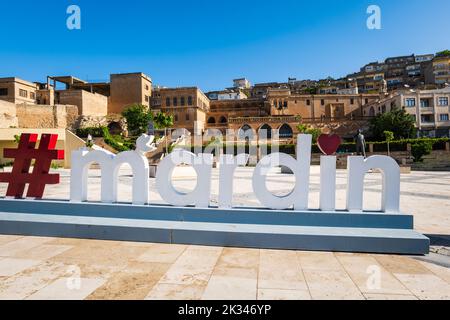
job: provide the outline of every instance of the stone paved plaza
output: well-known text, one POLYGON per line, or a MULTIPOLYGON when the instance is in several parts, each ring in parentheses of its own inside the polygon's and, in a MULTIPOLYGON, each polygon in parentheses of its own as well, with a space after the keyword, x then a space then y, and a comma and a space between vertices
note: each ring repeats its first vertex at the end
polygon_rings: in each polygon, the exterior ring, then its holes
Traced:
MULTIPOLYGON (((282 299, 450 299, 450 257, 439 254, 439 264, 434 263, 427 257, 414 257, 386 255, 229 248, 73 239, 13 236, 0 235, 0 299, 282 299)), ((450 172, 414 172, 402 175, 401 206, 403 213, 414 214, 416 230, 431 235, 450 235, 450 172)), ((258 206, 251 189, 252 168, 238 169, 235 182, 235 205, 258 206)), ((380 209, 381 174, 372 173, 366 179, 365 208, 371 210, 380 209)), ((293 184, 293 177, 275 171, 268 176, 268 187, 280 193, 288 193, 293 184)), ((69 195, 69 171, 59 170, 62 175, 60 185, 47 187, 45 198, 53 199, 67 199, 69 195)), ((175 185, 181 190, 188 190, 195 182, 195 177, 189 168, 178 168, 174 174, 175 185)), ((130 171, 124 168, 120 179, 119 192, 121 201, 131 200, 130 171)), ((319 167, 312 167, 310 207, 318 207, 319 167)), ((338 208, 344 208, 346 177, 346 171, 338 171, 338 208)), ((100 194, 99 183, 99 171, 93 170, 90 180, 90 199, 97 202, 100 194)), ((217 201, 218 171, 213 170, 213 203, 217 201)), ((151 179, 151 197, 154 202, 163 203, 154 189, 154 179, 151 179)), ((5 186, 1 185, 0 194, 4 196, 5 186)))

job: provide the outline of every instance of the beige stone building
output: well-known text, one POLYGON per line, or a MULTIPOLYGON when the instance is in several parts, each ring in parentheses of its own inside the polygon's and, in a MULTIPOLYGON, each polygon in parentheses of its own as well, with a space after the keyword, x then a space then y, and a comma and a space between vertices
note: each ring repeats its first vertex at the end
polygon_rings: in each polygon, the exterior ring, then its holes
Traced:
POLYGON ((0 78, 0 100, 2 100, 17 104, 22 103, 36 103, 36 92, 39 86, 35 83, 29 82, 16 77, 10 77, 6 78, 0 78))
POLYGON ((350 138, 358 128, 365 125, 366 121, 363 116, 363 107, 368 104, 372 104, 380 99, 379 94, 357 94, 353 95, 337 94, 314 95, 294 94, 287 88, 265 88, 265 93, 263 97, 239 100, 232 100, 226 101, 214 100, 210 101, 210 110, 207 114, 207 128, 220 129, 224 134, 227 129, 241 130, 245 131, 251 129, 258 133, 260 129, 273 130, 278 130, 280 138, 286 140, 294 139, 298 131, 297 127, 301 122, 324 130, 334 132, 350 138))
POLYGON ((119 114, 128 106, 136 103, 150 107, 150 99, 152 95, 152 80, 146 75, 142 73, 126 73, 124 74, 112 74, 110 77, 110 95, 108 103, 108 114, 119 114))
POLYGON ((378 102, 365 106, 363 111, 365 116, 373 117, 381 113, 389 112, 394 108, 403 108, 415 118, 417 127, 421 136, 442 137, 450 137, 450 87, 434 90, 409 90, 395 93, 378 102))
POLYGON ((443 85, 444 83, 450 84, 450 56, 438 56, 436 57, 435 57, 432 64, 434 81, 437 84, 443 85))
POLYGON ((205 127, 207 114, 210 110, 210 101, 206 95, 197 87, 182 87, 180 88, 160 88, 157 92, 152 103, 153 111, 156 112, 160 110, 166 113, 174 116, 174 128, 183 128, 193 132, 198 129, 201 133, 205 127))

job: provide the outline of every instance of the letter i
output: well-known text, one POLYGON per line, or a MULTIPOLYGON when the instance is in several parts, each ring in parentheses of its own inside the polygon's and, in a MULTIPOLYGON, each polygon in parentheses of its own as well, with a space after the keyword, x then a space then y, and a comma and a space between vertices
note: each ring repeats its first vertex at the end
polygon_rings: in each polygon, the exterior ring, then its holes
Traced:
POLYGON ((321 156, 320 161, 320 210, 325 211, 335 211, 336 195, 336 164, 337 156, 321 156))

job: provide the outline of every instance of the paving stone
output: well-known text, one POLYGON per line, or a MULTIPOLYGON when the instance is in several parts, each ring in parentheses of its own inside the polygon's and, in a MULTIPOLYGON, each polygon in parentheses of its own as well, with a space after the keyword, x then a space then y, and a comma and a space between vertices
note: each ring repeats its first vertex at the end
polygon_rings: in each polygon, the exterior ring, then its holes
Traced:
POLYGON ((27 300, 80 300, 84 299, 95 290, 99 287, 104 284, 105 280, 103 279, 95 279, 83 278, 79 279, 81 285, 78 287, 72 283, 69 279, 65 278, 60 278, 47 286, 41 289, 27 298, 27 300))

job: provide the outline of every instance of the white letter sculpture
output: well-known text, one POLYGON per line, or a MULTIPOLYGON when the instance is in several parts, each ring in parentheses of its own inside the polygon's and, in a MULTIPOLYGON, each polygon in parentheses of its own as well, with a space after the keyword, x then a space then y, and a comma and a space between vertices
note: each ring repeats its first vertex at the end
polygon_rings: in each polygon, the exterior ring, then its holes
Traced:
POLYGON ((249 155, 247 154, 240 154, 235 157, 230 154, 220 155, 220 161, 219 194, 218 204, 219 208, 232 208, 233 182, 233 178, 235 171, 238 166, 244 166, 248 163, 249 155))
POLYGON ((101 202, 110 203, 117 202, 117 191, 118 175, 121 165, 127 163, 131 166, 133 173, 132 193, 133 195, 132 203, 141 205, 149 203, 149 167, 148 160, 144 155, 145 152, 154 150, 152 143, 154 136, 143 135, 136 140, 136 151, 131 151, 123 152, 117 155, 111 153, 105 150, 96 150, 92 151, 86 147, 72 152, 71 186, 70 195, 71 201, 76 202, 87 201, 87 192, 88 174, 89 166, 94 163, 99 163, 101 170, 101 202))
POLYGON ((396 161, 391 157, 375 155, 365 159, 360 156, 352 156, 348 157, 347 199, 347 210, 359 212, 363 210, 363 201, 364 177, 367 172, 372 169, 379 169, 382 174, 382 202, 381 211, 389 213, 399 213, 400 178, 400 168, 396 161))
POLYGON ((255 169, 253 177, 253 189, 256 196, 263 206, 272 209, 287 209, 293 206, 295 210, 304 210, 308 209, 309 180, 310 174, 311 148, 312 135, 298 135, 297 144, 296 159, 284 153, 273 153, 263 158, 258 164, 255 169), (267 189, 266 183, 266 176, 270 168, 278 165, 285 166, 291 169, 295 176, 296 182, 294 189, 287 196, 277 196, 273 194, 267 189))
POLYGON ((159 193, 163 200, 174 206, 186 206, 193 205, 206 208, 209 207, 211 183, 211 175, 213 155, 211 154, 200 154, 197 156, 190 152, 180 149, 176 149, 163 159, 159 165, 156 175, 156 186, 159 193), (172 172, 178 164, 185 164, 192 165, 197 174, 197 184, 194 190, 188 193, 183 193, 176 190, 172 183, 172 172))
POLYGON ((336 166, 337 156, 321 156, 320 161, 320 210, 325 211, 334 211, 336 208, 336 166))

